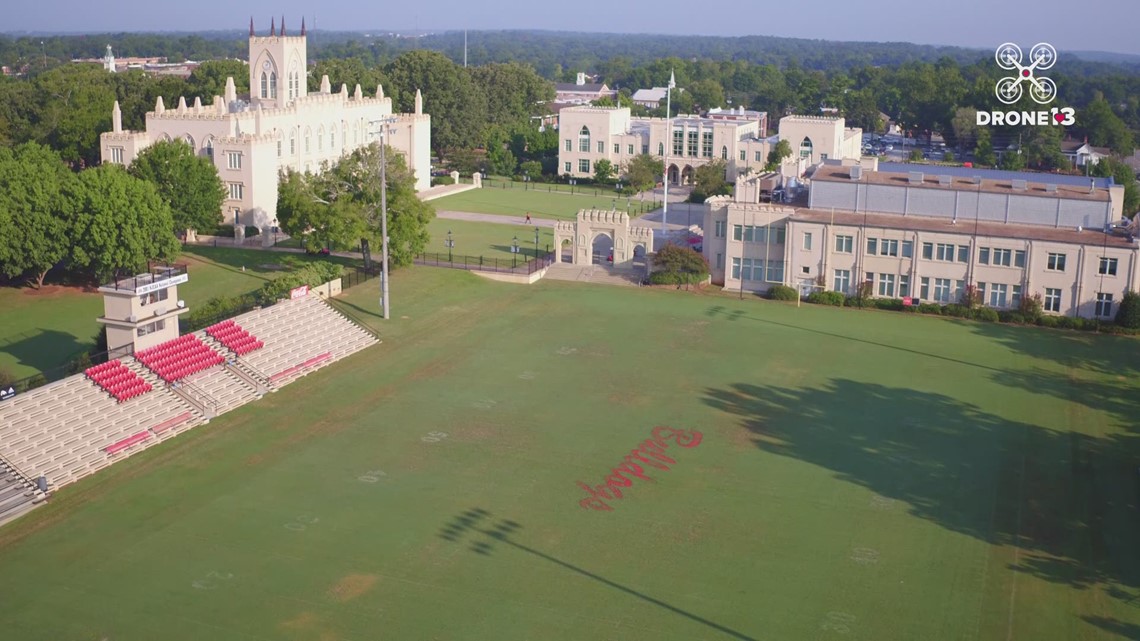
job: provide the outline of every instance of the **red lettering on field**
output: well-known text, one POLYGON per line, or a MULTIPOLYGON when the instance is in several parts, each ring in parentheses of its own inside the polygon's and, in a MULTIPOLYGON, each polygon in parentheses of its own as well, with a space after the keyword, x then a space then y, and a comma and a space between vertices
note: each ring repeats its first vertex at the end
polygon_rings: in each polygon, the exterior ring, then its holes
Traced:
POLYGON ((653 468, 665 471, 670 471, 669 465, 675 465, 677 461, 663 452, 671 443, 684 448, 695 448, 701 443, 703 436, 700 431, 677 429, 665 426, 657 426, 652 429, 652 438, 646 440, 638 447, 625 456, 620 464, 611 469, 601 485, 592 486, 578 480, 577 485, 587 493, 587 497, 578 502, 583 509, 612 512, 613 508, 606 501, 620 500, 624 497, 622 488, 632 488, 635 479, 656 482, 653 478, 647 476, 641 463, 653 468))

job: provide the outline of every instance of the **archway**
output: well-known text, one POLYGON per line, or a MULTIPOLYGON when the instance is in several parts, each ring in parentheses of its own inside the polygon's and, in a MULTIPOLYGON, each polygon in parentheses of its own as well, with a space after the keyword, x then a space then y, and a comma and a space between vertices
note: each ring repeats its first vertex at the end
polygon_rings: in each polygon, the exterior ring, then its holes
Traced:
POLYGON ((591 241, 592 265, 612 266, 614 262, 614 239, 611 233, 606 231, 595 231, 591 241))
POLYGON ((680 178, 680 172, 679 168, 675 165, 670 165, 668 171, 668 177, 669 183, 674 185, 679 184, 680 178))
POLYGON ((693 184, 694 170, 692 166, 687 165, 682 172, 681 177, 681 185, 689 185, 693 184))
POLYGON ((799 152, 800 158, 806 158, 810 161, 813 157, 813 144, 810 137, 805 137, 800 145, 799 152))
POLYGON ((569 239, 564 239, 561 244, 559 254, 557 258, 558 262, 567 263, 573 263, 573 242, 569 239))
POLYGON ((647 248, 645 244, 640 242, 633 245, 633 257, 631 262, 632 266, 636 268, 644 269, 648 266, 647 257, 647 248))
POLYGON ((631 226, 629 215, 625 212, 613 210, 579 210, 575 221, 557 221, 554 232, 554 245, 560 249, 557 255, 559 262, 569 262, 578 266, 601 265, 627 270, 632 267, 635 251, 644 262, 646 253, 652 249, 653 231, 649 226, 631 226))

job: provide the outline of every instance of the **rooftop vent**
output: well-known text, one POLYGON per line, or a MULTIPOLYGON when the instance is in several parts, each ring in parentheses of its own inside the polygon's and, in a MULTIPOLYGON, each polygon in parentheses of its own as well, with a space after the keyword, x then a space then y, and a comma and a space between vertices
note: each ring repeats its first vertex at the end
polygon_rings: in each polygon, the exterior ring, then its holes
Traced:
POLYGON ((1057 191, 1057 187, 1059 187, 1055 184, 1049 183, 1051 184, 1046 184, 1045 189, 1046 193, 1056 193, 1057 191))
POLYGON ((909 172, 909 184, 922 184, 923 182, 924 176, 922 172, 909 172))
POLYGON ((947 175, 940 175, 938 178, 939 184, 942 186, 949 186, 952 184, 952 180, 951 176, 947 175))
POLYGON ((1027 181, 1023 179, 1011 179, 1011 189, 1018 191, 1025 191, 1027 188, 1027 181))
POLYGON ((849 167, 849 176, 851 180, 857 180, 861 179, 862 171, 862 167, 859 165, 853 165, 849 167))

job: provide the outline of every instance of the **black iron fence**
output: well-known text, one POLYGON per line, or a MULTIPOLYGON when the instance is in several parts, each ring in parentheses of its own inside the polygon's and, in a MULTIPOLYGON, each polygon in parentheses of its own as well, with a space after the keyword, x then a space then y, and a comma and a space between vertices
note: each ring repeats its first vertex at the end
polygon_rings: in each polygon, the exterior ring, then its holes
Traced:
POLYGON ((378 263, 374 263, 370 268, 358 267, 346 267, 341 278, 342 283, 341 286, 343 290, 349 289, 381 275, 381 267, 378 263))
POLYGON ((546 254, 528 261, 515 258, 509 259, 494 257, 455 255, 443 253, 425 253, 415 256, 414 264, 469 270, 523 274, 531 274, 548 266, 554 262, 555 255, 551 251, 546 254))

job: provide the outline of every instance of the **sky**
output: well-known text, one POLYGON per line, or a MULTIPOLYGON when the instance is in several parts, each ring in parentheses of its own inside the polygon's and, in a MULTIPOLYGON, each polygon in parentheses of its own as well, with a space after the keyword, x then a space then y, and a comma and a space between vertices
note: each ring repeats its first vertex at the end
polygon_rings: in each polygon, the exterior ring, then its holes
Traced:
POLYGON ((1006 41, 1028 48, 1040 41, 1050 42, 1063 54, 1064 50, 1093 50, 1140 54, 1140 37, 1136 36, 1140 15, 1139 0, 957 0, 900 2, 896 0, 798 0, 726 2, 705 5, 685 0, 642 0, 622 3, 611 0, 574 0, 568 3, 538 3, 531 0, 432 0, 417 2, 258 0, 242 3, 225 0, 159 3, 139 0, 96 2, 89 0, 40 0, 9 3, 0 22, 0 32, 35 31, 70 32, 165 31, 221 30, 247 27, 251 14, 260 31, 267 28, 270 16, 286 16, 287 24, 297 29, 302 15, 320 29, 337 30, 412 31, 534 29, 620 33, 650 33, 736 36, 767 35, 846 41, 900 41, 992 49, 1006 41))

